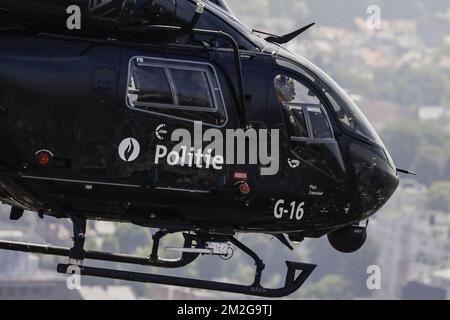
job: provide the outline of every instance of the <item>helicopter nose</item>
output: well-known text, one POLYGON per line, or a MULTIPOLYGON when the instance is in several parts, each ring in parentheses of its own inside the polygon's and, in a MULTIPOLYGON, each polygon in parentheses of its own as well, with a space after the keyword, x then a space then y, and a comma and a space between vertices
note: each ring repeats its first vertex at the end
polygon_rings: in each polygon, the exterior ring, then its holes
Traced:
POLYGON ((357 144, 352 146, 354 159, 354 171, 356 183, 356 187, 360 197, 360 203, 363 214, 363 219, 366 219, 376 212, 388 201, 399 185, 399 177, 391 159, 386 149, 375 146, 364 146, 357 144))
POLYGON ((378 185, 377 196, 375 210, 379 210, 391 197, 399 185, 400 181, 397 171, 388 164, 388 162, 385 162, 383 167, 379 167, 377 171, 376 171, 374 175, 378 185))

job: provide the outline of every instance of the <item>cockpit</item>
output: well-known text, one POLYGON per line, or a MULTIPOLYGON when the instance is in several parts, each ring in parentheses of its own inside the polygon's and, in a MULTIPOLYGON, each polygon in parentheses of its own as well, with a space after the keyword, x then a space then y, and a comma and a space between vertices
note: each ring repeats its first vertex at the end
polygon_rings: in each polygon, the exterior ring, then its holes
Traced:
POLYGON ((306 84, 284 75, 277 75, 274 80, 274 84, 278 99, 282 106, 288 132, 292 140, 303 139, 329 140, 333 139, 333 134, 326 110, 322 102, 306 84))
POLYGON ((336 118, 340 126, 347 132, 374 143, 384 148, 383 144, 378 135, 364 115, 349 96, 335 81, 319 68, 307 60, 288 51, 280 47, 280 51, 281 55, 276 59, 277 64, 282 67, 292 70, 300 75, 310 83, 314 83, 314 88, 306 88, 304 84, 295 82, 298 94, 291 102, 298 103, 310 102, 314 98, 317 106, 319 99, 323 100, 320 108, 325 110, 323 106, 326 100, 331 105, 333 113, 328 115, 336 118), (315 89, 322 98, 318 98, 312 89, 315 89), (299 99, 304 101, 298 101, 299 99))
POLYGON ((277 45, 270 45, 266 50, 275 50, 276 73, 273 80, 276 96, 281 107, 286 128, 291 141, 291 149, 298 157, 329 176, 338 179, 344 176, 342 161, 337 145, 338 141, 337 134, 343 134, 352 140, 358 140, 379 155, 391 169, 395 171, 395 166, 389 154, 378 135, 369 122, 350 97, 340 86, 319 68, 304 58, 296 55, 277 45), (309 157, 312 153, 315 157, 309 157))

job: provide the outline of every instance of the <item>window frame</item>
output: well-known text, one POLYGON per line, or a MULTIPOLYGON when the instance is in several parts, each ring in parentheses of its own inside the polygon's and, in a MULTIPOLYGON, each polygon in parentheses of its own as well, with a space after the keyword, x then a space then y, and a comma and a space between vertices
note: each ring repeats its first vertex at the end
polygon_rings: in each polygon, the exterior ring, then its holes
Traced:
MULTIPOLYGON (((296 109, 301 109, 305 123, 306 128, 306 132, 308 136, 309 137, 291 136, 289 134, 289 130, 287 127, 288 123, 284 117, 286 127, 286 129, 291 140, 295 139, 294 138, 306 140, 307 139, 309 139, 310 133, 310 127, 308 124, 308 120, 306 115, 305 114, 305 108, 298 103, 293 104, 281 102, 283 108, 296 109)), ((282 110, 283 114, 283 118, 284 116, 285 118, 284 111, 284 110, 282 110)))
POLYGON ((319 105, 314 105, 308 104, 302 105, 300 104, 304 111, 304 115, 307 128, 308 136, 309 137, 300 137, 290 136, 291 141, 296 141, 300 142, 305 141, 326 142, 335 141, 335 139, 332 125, 331 124, 329 117, 322 103, 319 105), (325 117, 329 127, 329 129, 331 133, 331 138, 315 138, 314 136, 312 124, 310 117, 309 111, 309 107, 320 108, 325 117), (306 107, 306 113, 305 110, 305 105, 306 107))
POLYGON ((228 122, 228 114, 224 99, 222 90, 215 67, 209 63, 188 60, 166 59, 153 57, 139 56, 135 56, 130 58, 128 66, 128 71, 125 96, 126 106, 131 110, 160 116, 193 123, 201 120, 195 120, 180 116, 176 116, 142 108, 153 108, 173 110, 195 111, 199 112, 216 113, 221 111, 222 107, 225 118, 222 124, 217 124, 201 121, 205 126, 209 126, 219 128, 226 126, 228 122), (132 105, 129 100, 130 91, 129 86, 132 74, 132 65, 136 60, 138 65, 144 67, 149 67, 162 68, 169 86, 174 104, 142 102, 132 105), (213 104, 213 108, 179 105, 179 103, 175 84, 170 72, 170 69, 189 71, 202 72, 206 74, 207 81, 213 104), (215 87, 214 83, 218 84, 215 87))
POLYGON ((293 79, 302 85, 307 89, 313 91, 320 103, 321 104, 301 103, 293 103, 279 102, 282 108, 289 107, 302 108, 306 126, 308 137, 304 137, 290 136, 287 127, 288 123, 285 118, 284 111, 282 110, 284 122, 289 137, 291 141, 300 142, 306 142, 310 141, 317 142, 329 142, 336 141, 335 137, 332 123, 327 111, 324 105, 327 101, 322 96, 317 93, 317 91, 304 81, 301 81, 298 77, 294 77, 286 74, 279 73, 275 75, 274 80, 278 76, 285 75, 293 79), (315 138, 314 136, 312 124, 310 117, 309 110, 310 107, 319 108, 324 115, 331 133, 331 138, 315 138))
POLYGON ((308 127, 308 133, 310 137, 309 140, 320 141, 335 141, 335 139, 332 125, 330 119, 321 99, 318 96, 319 102, 320 100, 320 105, 317 105, 309 104, 306 106, 307 110, 307 116, 304 118, 307 118, 306 122, 308 127), (325 121, 326 120, 331 134, 331 138, 315 138, 314 135, 312 122, 310 118, 310 113, 309 108, 320 108, 321 111, 325 117, 325 121))
MULTIPOLYGON (((173 105, 177 102, 175 95, 174 97, 173 85, 171 82, 171 80, 168 75, 167 69, 161 66, 150 66, 152 67, 162 69, 163 73, 166 78, 167 79, 165 79, 169 88, 172 99, 174 103, 174 104, 170 104, 154 102, 140 102, 133 105, 129 102, 129 98, 128 97, 130 93, 134 91, 129 88, 131 72, 131 65, 130 65, 128 81, 128 85, 126 94, 127 98, 127 101, 132 108, 135 108, 140 106, 145 107, 159 106, 163 108, 165 108, 165 106, 169 106, 173 105)), ((136 85, 136 80, 134 80, 134 85, 136 85)), ((137 89, 136 92, 140 92, 137 89)))

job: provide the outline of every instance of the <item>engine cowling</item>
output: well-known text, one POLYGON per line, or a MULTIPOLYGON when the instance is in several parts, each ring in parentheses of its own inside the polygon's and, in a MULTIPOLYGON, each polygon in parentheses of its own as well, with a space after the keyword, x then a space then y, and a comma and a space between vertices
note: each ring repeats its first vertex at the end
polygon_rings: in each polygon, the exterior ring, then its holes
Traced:
POLYGON ((117 25, 122 26, 134 26, 146 23, 170 25, 176 16, 177 0, 156 0, 150 2, 146 0, 35 0, 0 0, 0 11, 3 15, 7 14, 9 19, 15 24, 22 25, 26 27, 30 26, 47 30, 55 31, 65 28, 68 16, 67 7, 74 5, 80 7, 82 20, 90 28, 81 28, 89 32, 89 30, 97 31, 100 29, 110 29, 117 25))

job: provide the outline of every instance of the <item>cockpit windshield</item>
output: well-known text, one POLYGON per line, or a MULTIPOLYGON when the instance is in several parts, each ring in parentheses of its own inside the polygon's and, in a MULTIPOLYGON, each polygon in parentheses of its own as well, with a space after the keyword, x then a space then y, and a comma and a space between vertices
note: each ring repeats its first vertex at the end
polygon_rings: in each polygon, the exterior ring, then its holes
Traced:
POLYGON ((378 135, 364 115, 345 91, 329 76, 319 68, 306 59, 281 48, 284 54, 288 55, 290 59, 277 58, 278 65, 294 70, 304 75, 316 84, 327 97, 333 107, 336 117, 345 129, 372 141, 381 146, 384 146, 378 135), (299 63, 294 63, 290 61, 291 59, 299 63))
POLYGON ((206 0, 206 2, 212 4, 228 14, 235 16, 234 15, 234 14, 227 2, 224 0, 206 0))
POLYGON ((382 146, 383 144, 375 130, 362 112, 357 106, 345 90, 343 90, 331 77, 327 76, 327 84, 332 86, 333 90, 342 101, 338 102, 330 91, 325 91, 326 96, 330 101, 337 117, 342 125, 347 129, 370 140, 382 146))

